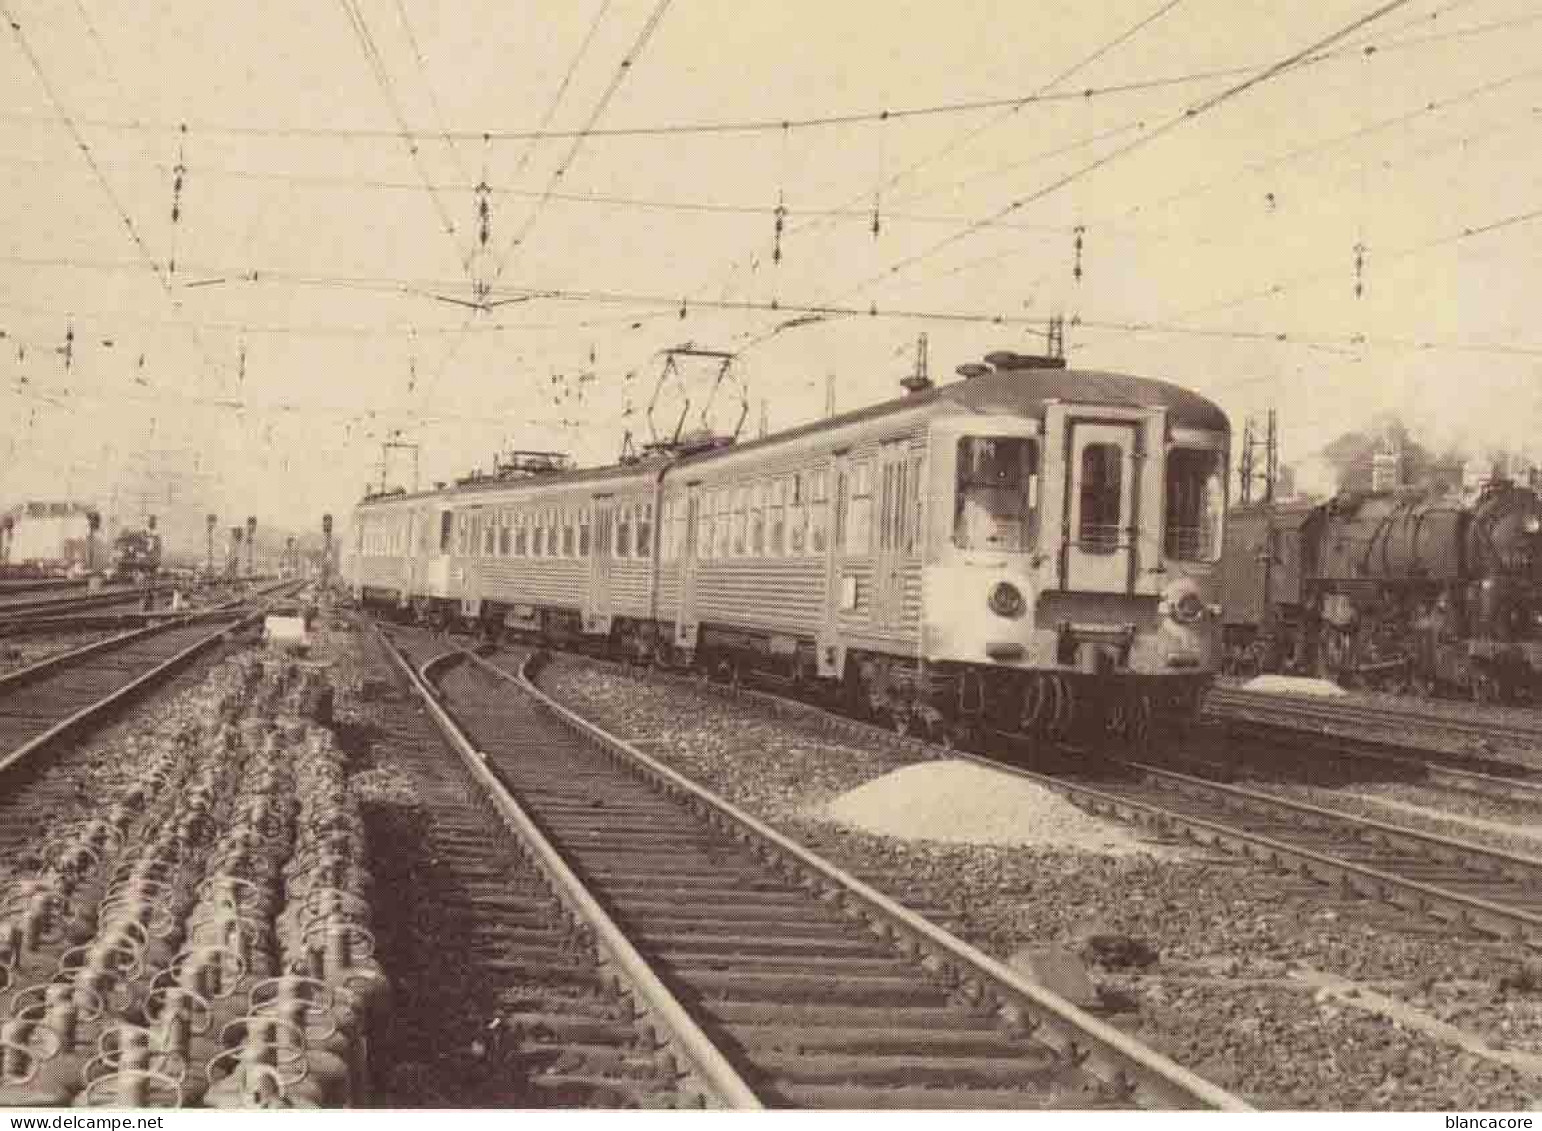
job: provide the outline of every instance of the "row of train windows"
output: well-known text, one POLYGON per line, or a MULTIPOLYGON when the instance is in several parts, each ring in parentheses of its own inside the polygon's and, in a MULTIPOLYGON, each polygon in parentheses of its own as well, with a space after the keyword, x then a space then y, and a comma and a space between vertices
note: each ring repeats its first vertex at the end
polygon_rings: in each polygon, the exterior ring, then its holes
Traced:
MULTIPOLYGON (((922 518, 921 457, 882 460, 876 471, 871 461, 860 461, 836 473, 822 469, 697 492, 663 501, 659 549, 663 560, 820 556, 832 548, 845 555, 863 555, 875 549, 915 555, 919 549, 922 518)), ((442 512, 437 551, 459 556, 587 558, 602 539, 604 552, 616 558, 648 558, 652 550, 653 504, 636 502, 603 509, 604 520, 595 528, 591 508, 521 512, 442 512)), ((360 529, 361 553, 394 556, 408 551, 412 533, 402 524, 382 529, 360 529)), ((430 553, 426 532, 418 553, 430 553)))
POLYGON ((661 556, 665 561, 691 557, 707 560, 749 557, 823 556, 831 547, 843 555, 865 555, 875 547, 914 555, 918 550, 921 526, 921 458, 884 461, 876 484, 873 463, 863 460, 835 473, 822 469, 704 491, 664 501, 661 517, 661 556))
POLYGON ((552 508, 536 512, 498 511, 460 514, 454 524, 453 550, 450 538, 450 512, 444 512, 440 550, 464 557, 517 557, 585 559, 595 552, 622 559, 651 557, 652 549, 653 503, 620 503, 609 507, 552 508))

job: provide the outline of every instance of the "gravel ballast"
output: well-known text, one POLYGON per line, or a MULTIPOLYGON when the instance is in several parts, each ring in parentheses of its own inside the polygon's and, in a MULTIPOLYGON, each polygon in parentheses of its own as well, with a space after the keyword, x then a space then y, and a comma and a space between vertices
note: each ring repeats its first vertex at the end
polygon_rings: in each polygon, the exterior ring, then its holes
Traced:
MULTIPOLYGON (((755 814, 1002 959, 1027 946, 1067 946, 1088 959, 1114 1023, 1261 1107, 1325 1109, 1525 1109, 1542 1097, 1539 1077, 1433 1037, 1415 1026, 1316 987, 1308 977, 1322 970, 1396 998, 1418 1015, 1459 1025, 1494 1049, 1542 1054, 1542 990, 1534 958, 1517 946, 1467 934, 1386 906, 1339 898, 1331 888, 1227 856, 1163 844, 1117 826, 1117 833, 1153 849, 1112 855, 1063 847, 955 844, 872 834, 829 820, 825 809, 835 797, 906 766, 933 761, 931 754, 831 735, 814 722, 783 718, 746 696, 734 701, 679 679, 650 680, 608 665, 560 657, 542 676, 543 686, 575 709, 755 814)), ((512 667, 511 652, 494 661, 512 667)))

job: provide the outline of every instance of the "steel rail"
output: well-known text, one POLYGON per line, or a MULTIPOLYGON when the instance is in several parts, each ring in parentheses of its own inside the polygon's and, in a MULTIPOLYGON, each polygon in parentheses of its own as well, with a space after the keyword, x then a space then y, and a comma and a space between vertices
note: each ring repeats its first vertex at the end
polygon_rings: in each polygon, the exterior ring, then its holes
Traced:
MULTIPOLYGON (((730 688, 710 683, 703 685, 726 697, 747 696, 774 708, 814 718, 829 728, 858 737, 877 737, 912 750, 942 754, 1022 777, 1059 793, 1093 811, 1224 848, 1252 858, 1290 868, 1368 898, 1376 899, 1542 950, 1542 916, 1332 856, 1257 833, 1186 814, 1162 806, 1020 767, 987 755, 941 747, 776 694, 749 688, 730 688)), ((1464 842, 1416 832, 1329 809, 1317 809, 1338 823, 1365 823, 1376 836, 1382 829, 1441 850, 1446 845, 1473 849, 1473 857, 1531 870, 1542 862, 1464 842)), ((1199 787, 1222 790, 1232 788, 1200 779, 1189 779, 1199 787)), ((1285 807, 1297 805, 1268 795, 1257 795, 1285 807)))
POLYGON ((1213 687, 1206 693, 1205 707, 1210 714, 1223 719, 1246 718, 1236 712, 1255 711, 1281 719, 1308 719, 1315 725, 1307 729, 1321 732, 1323 722, 1362 726, 1389 723, 1414 729, 1441 729, 1457 736, 1472 736, 1482 739, 1501 737, 1542 744, 1542 719, 1536 727, 1515 721, 1481 720, 1429 711, 1407 710, 1380 704, 1258 691, 1228 687, 1213 687))
POLYGON ((996 1012, 1116 1090, 1138 1094, 1160 1107, 1251 1111, 1243 1101, 1091 1015, 897 902, 654 758, 560 704, 534 684, 529 660, 517 677, 469 651, 462 653, 487 672, 516 686, 610 757, 646 774, 670 792, 689 799, 721 827, 774 852, 843 904, 846 913, 867 920, 874 931, 920 957, 927 967, 956 981, 970 998, 992 1005, 996 1012))
MULTIPOLYGON (((100 715, 173 673, 232 632, 251 624, 266 613, 263 607, 241 616, 235 607, 247 602, 234 601, 215 609, 199 611, 178 622, 158 625, 92 643, 81 648, 49 658, 0 678, 0 694, 73 665, 98 653, 115 650, 168 631, 192 626, 201 620, 236 617, 232 623, 225 624, 101 698, 81 708, 21 745, 0 755, 0 776, 6 775, 55 742, 88 726, 100 715)), ((281 586, 275 586, 261 595, 265 597, 281 586)))
MULTIPOLYGON (((991 768, 1024 776, 1056 791, 1095 813, 1104 813, 1169 833, 1178 832, 1197 842, 1220 846, 1248 857, 1284 867, 1322 881, 1335 883, 1345 890, 1533 947, 1542 949, 1542 916, 1319 852, 1262 834, 1189 815, 1148 802, 1022 769, 985 756, 965 754, 968 759, 991 768)), ((1354 822, 1352 814, 1337 815, 1342 822, 1354 822)))
POLYGON ((1338 826, 1353 830, 1358 838, 1416 852, 1435 860, 1456 863, 1479 871, 1536 883, 1542 892, 1542 858, 1508 852, 1452 837, 1415 830, 1366 817, 1189 775, 1128 760, 1121 764, 1133 768, 1149 780, 1189 794, 1225 798, 1245 808, 1288 814, 1319 826, 1338 826))
POLYGON ((0 756, 0 775, 4 775, 36 755, 42 749, 88 725, 100 715, 146 687, 172 674, 201 652, 212 646, 231 632, 254 620, 263 614, 259 611, 247 615, 231 624, 222 626, 98 700, 88 704, 6 754, 0 756))
POLYGON ((575 917, 593 929, 597 948, 634 992, 636 1004, 658 1023, 658 1028, 680 1052, 709 1097, 723 1107, 757 1111, 765 1105, 683 1007, 490 767, 486 755, 479 751, 441 703, 431 677, 431 668, 463 656, 460 650, 445 653, 414 669, 391 639, 372 627, 386 652, 403 672, 444 738, 511 832, 528 846, 537 863, 553 881, 554 892, 575 917))
MULTIPOLYGON (((249 599, 236 598, 210 608, 182 612, 149 625, 95 641, 48 657, 0 676, 0 698, 41 676, 50 674, 54 668, 64 667, 95 654, 126 646, 149 636, 201 620, 229 616, 249 599)), ((287 582, 259 591, 257 597, 266 597, 295 583, 287 582)))
MULTIPOLYGON (((115 604, 124 604, 142 600, 147 590, 143 588, 126 588, 110 592, 73 596, 34 598, 18 601, 0 601, 0 623, 35 613, 56 610, 77 610, 115 604)), ((147 591, 157 595, 164 591, 164 587, 156 587, 147 591)))

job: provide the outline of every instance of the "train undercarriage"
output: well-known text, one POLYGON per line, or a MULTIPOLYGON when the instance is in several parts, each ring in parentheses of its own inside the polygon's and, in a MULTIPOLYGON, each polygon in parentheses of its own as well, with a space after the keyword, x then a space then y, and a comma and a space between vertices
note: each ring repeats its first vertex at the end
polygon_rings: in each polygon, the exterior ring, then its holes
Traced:
POLYGON ((1183 734, 1196 719, 1210 676, 1202 673, 1155 677, 1131 672, 1096 674, 1074 671, 1027 670, 962 663, 923 664, 913 658, 849 649, 839 677, 820 676, 813 640, 703 624, 696 650, 687 652, 674 647, 670 624, 613 617, 608 634, 585 633, 578 610, 483 604, 475 616, 466 616, 457 600, 418 598, 403 606, 394 594, 365 590, 362 602, 371 610, 397 620, 475 637, 488 643, 519 642, 679 671, 690 670, 722 683, 765 688, 932 741, 967 745, 995 736, 1051 745, 1092 746, 1114 743, 1135 751, 1146 749, 1157 735, 1183 734))
POLYGON ((1438 595, 1400 594, 1398 600, 1386 599, 1355 604, 1322 602, 1317 608, 1279 607, 1265 626, 1228 626, 1226 641, 1227 673, 1247 677, 1272 672, 1328 679, 1346 687, 1422 696, 1463 696, 1480 703, 1542 703, 1542 642, 1513 641, 1468 634, 1454 602, 1440 603, 1438 595))

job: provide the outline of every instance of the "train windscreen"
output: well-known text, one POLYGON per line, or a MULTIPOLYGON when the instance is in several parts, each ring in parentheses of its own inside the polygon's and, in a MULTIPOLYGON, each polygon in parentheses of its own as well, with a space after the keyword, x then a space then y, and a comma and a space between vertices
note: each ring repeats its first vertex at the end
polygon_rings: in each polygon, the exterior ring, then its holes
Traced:
POLYGON ((1018 437, 963 437, 958 441, 954 541, 959 548, 973 550, 1021 551, 1031 546, 1036 536, 1038 496, 1038 449, 1035 440, 1018 437))
POLYGON ((1208 449, 1178 447, 1168 451, 1166 475, 1166 519, 1164 535, 1164 551, 1167 558, 1178 560, 1212 562, 1218 558, 1221 546, 1225 504, 1225 465, 1222 453, 1208 449))

